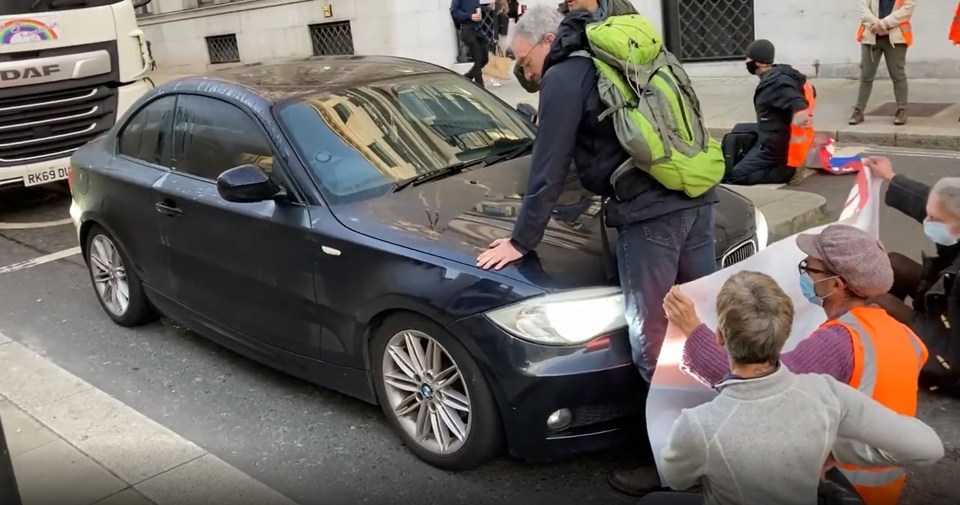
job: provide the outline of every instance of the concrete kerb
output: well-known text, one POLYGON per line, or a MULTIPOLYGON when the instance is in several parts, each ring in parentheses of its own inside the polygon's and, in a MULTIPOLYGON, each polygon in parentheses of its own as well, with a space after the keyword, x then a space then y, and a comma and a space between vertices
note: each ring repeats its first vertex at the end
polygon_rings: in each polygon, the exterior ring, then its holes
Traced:
POLYGON ((753 202, 757 209, 762 212, 767 222, 768 230, 768 243, 776 242, 800 232, 827 223, 830 219, 826 209, 826 199, 819 195, 807 192, 778 189, 761 186, 735 186, 731 185, 727 188, 740 194, 753 202))
MULTIPOLYGON (((954 135, 887 132, 870 131, 856 127, 850 127, 837 130, 818 130, 818 133, 828 135, 836 140, 838 144, 863 145, 882 145, 892 147, 915 148, 947 150, 960 150, 960 127, 954 135)), ((732 127, 708 127, 711 136, 718 140, 731 131, 732 127)))

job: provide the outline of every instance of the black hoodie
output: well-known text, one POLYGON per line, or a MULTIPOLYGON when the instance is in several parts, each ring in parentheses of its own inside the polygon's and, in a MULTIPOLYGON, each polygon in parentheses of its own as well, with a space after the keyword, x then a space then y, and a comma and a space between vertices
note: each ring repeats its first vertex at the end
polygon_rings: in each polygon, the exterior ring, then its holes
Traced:
POLYGON ((524 252, 534 249, 539 243, 564 186, 571 162, 575 164, 582 186, 587 190, 610 199, 605 209, 608 226, 617 227, 657 218, 679 210, 715 203, 717 199, 714 189, 697 198, 689 198, 684 193, 667 189, 647 174, 638 170, 620 180, 616 196, 609 180, 614 170, 630 157, 617 139, 611 118, 597 120, 606 109, 599 96, 597 71, 591 59, 584 52, 588 47, 585 37, 585 26, 595 20, 591 13, 581 10, 569 13, 561 24, 545 61, 539 98, 539 125, 527 189, 512 238, 515 245, 524 252))
POLYGON ((794 113, 806 109, 807 105, 802 88, 806 82, 806 77, 801 73, 790 66, 778 64, 762 74, 754 98, 759 134, 759 142, 763 150, 780 162, 785 162, 789 148, 790 128, 794 113))

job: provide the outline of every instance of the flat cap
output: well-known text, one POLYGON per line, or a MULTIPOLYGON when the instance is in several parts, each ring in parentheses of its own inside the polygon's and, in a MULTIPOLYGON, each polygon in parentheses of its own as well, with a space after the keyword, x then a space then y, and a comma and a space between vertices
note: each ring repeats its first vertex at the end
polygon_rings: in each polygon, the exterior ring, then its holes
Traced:
POLYGON ((832 272, 844 280, 850 290, 861 297, 870 297, 888 292, 892 288, 894 277, 889 258, 881 242, 864 231, 853 226, 840 224, 828 225, 820 234, 800 234, 796 240, 798 248, 809 256, 824 262, 832 272))

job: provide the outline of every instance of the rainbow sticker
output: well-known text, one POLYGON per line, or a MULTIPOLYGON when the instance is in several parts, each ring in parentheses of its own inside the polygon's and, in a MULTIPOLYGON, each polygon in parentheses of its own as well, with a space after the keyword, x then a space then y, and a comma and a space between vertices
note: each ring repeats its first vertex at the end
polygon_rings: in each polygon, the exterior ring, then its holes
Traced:
POLYGON ((13 19, 0 24, 0 45, 9 45, 14 44, 44 42, 58 39, 58 34, 56 30, 58 26, 55 22, 49 24, 37 19, 13 19))

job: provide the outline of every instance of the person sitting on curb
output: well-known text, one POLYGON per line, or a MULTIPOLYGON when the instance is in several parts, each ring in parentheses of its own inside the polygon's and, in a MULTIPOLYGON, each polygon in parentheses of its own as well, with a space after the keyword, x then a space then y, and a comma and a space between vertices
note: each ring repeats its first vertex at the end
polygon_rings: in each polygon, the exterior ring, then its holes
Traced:
MULTIPOLYGON (((563 0, 558 7, 558 11, 563 15, 575 10, 586 10, 594 14, 595 20, 602 20, 610 16, 637 14, 639 13, 629 0, 563 0)), ((516 65, 514 69, 514 75, 523 88, 530 93, 537 93, 540 89, 540 81, 536 78, 528 78, 525 74, 524 70, 520 65, 516 65)))
POLYGON ((876 297, 874 301, 886 309, 891 315, 912 328, 938 359, 932 361, 921 376, 921 381, 926 388, 942 388, 954 394, 960 393, 960 366, 951 368, 950 363, 960 363, 960 282, 954 281, 960 273, 960 177, 942 178, 932 187, 899 174, 895 174, 890 160, 883 157, 868 157, 863 163, 878 178, 889 183, 885 198, 886 204, 922 224, 925 234, 936 245, 936 254, 932 256, 922 255, 922 264, 901 254, 891 253, 890 258, 894 274, 894 283, 889 293, 876 297), (904 302, 907 297, 912 298, 912 306, 904 302))
MULTIPOLYGON (((769 275, 744 270, 726 280, 715 299, 719 326, 715 337, 718 348, 726 350, 727 374, 715 385, 720 394, 709 403, 683 410, 674 425, 662 453, 664 482, 676 490, 703 488, 702 503, 721 505, 761 504, 804 505, 816 504, 825 462, 865 467, 936 463, 944 454, 943 442, 932 428, 911 416, 898 413, 828 375, 798 374, 782 364, 781 351, 790 334, 795 310, 791 300, 769 275)), ((695 494, 653 493, 640 500, 639 504, 701 504, 701 497, 695 494)))
MULTIPOLYGON (((889 291, 893 283, 893 271, 883 245, 864 231, 849 225, 835 224, 826 227, 819 235, 801 234, 796 239, 798 248, 808 256, 798 264, 801 291, 809 302, 823 307, 828 319, 811 335, 781 357, 781 362, 793 372, 826 374, 861 391, 901 415, 916 415, 919 373, 928 357, 927 349, 913 331, 892 317, 881 307, 870 305, 868 300, 889 291)), ((727 356, 717 344, 717 335, 699 320, 693 302, 678 289, 673 289, 664 300, 664 307, 670 322, 686 335, 682 361, 684 370, 703 383, 712 386, 722 381, 728 371, 727 356)), ((841 469, 868 505, 889 505, 896 502, 905 482, 905 473, 900 468, 888 468, 881 471, 846 466, 841 469)))
POLYGON ((805 163, 814 135, 811 111, 815 101, 815 91, 804 75, 787 64, 775 64, 775 47, 770 41, 761 39, 750 44, 747 49, 746 67, 748 72, 760 78, 753 98, 757 122, 737 124, 721 141, 727 167, 722 182, 736 185, 787 184, 805 163))

